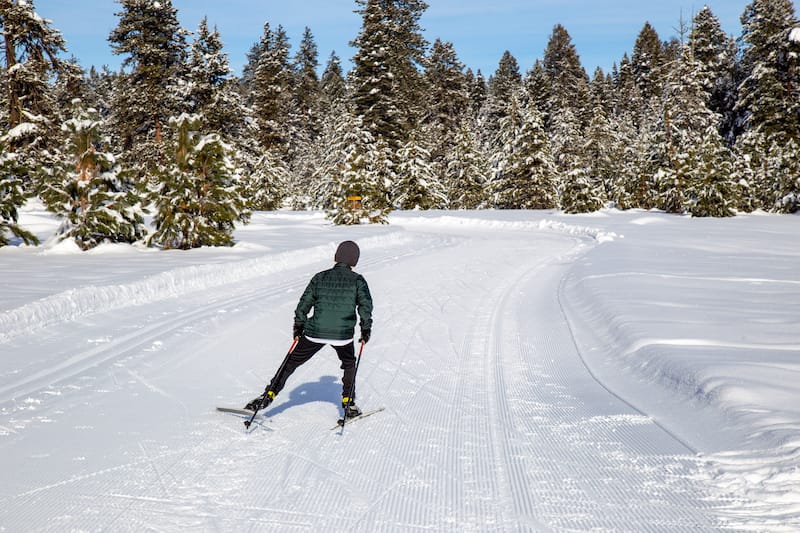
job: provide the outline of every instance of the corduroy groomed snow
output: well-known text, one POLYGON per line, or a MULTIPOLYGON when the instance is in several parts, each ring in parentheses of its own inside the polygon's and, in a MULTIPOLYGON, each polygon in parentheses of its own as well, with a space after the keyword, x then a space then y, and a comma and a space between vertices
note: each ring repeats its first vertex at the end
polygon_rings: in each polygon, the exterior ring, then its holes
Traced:
POLYGON ((360 250, 357 244, 352 241, 343 241, 338 247, 334 258, 337 263, 341 262, 346 264, 354 268, 358 262, 360 255, 360 250))

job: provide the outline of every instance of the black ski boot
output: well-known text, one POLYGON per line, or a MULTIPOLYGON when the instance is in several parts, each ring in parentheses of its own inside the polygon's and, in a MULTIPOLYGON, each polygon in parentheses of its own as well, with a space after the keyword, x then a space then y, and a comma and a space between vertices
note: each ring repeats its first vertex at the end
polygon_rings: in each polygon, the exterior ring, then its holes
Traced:
POLYGON ((260 410, 265 408, 272 402, 276 395, 272 390, 267 391, 260 396, 254 399, 247 404, 243 409, 254 411, 260 410))
POLYGON ((342 397, 342 405, 345 412, 345 418, 353 418, 361 415, 363 413, 355 404, 353 399, 346 397, 342 397))

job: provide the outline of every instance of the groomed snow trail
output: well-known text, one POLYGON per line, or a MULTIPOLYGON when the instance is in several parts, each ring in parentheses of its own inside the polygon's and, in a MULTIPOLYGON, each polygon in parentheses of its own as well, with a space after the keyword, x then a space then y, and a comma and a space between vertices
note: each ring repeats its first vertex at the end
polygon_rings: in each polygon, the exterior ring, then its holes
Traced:
MULTIPOLYGON (((62 353, 74 353, 72 362, 47 373, 38 368, 6 380, 0 411, 0 454, 27 474, 4 482, 0 492, 0 531, 146 531, 512 531, 711 531, 723 528, 696 473, 703 465, 685 445, 595 381, 583 365, 559 302, 560 280, 589 241, 551 232, 441 229, 439 233, 415 227, 412 243, 384 250, 358 268, 369 281, 376 304, 374 337, 365 350, 358 377, 358 402, 365 410, 385 405, 386 411, 333 432, 329 430, 338 415, 339 371, 335 353, 327 348, 293 375, 286 388, 252 432, 246 434, 239 418, 213 412, 214 405, 241 405, 259 392, 288 349, 292 310, 309 276, 329 261, 280 272, 256 285, 235 283, 182 297, 83 318, 68 329, 78 329, 93 346, 61 347, 62 353)), ((67 325, 48 328, 38 349, 56 349, 67 325)), ((16 339, 13 348, 25 351, 24 340, 16 339)))

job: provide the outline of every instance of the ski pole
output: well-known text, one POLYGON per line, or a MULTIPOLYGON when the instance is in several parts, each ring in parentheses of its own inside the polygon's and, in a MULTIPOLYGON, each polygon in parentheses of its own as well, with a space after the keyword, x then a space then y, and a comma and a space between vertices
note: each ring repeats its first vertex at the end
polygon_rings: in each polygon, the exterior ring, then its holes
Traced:
MULTIPOLYGON (((292 344, 281 365, 276 375, 276 376, 280 377, 288 361, 299 340, 299 337, 295 337, 292 344)), ((244 421, 244 424, 247 430, 251 425, 261 407, 261 401, 252 415, 249 420, 244 421)), ((264 392, 264 396, 268 393, 271 382, 266 385, 264 392)))
MULTIPOLYGON (((362 353, 364 348, 365 341, 361 340, 360 347, 357 359, 351 387, 350 393, 348 397, 350 400, 352 403, 353 399, 355 390, 356 378, 359 366, 362 353)), ((341 423, 343 429, 348 417, 348 413, 347 406, 343 406, 344 408, 344 414, 341 423)))

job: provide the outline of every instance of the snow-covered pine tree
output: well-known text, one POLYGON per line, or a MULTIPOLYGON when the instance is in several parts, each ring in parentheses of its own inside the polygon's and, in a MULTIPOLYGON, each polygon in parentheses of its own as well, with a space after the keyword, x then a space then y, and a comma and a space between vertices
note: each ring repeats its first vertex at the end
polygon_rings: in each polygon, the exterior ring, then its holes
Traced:
POLYGON ((341 64, 341 60, 335 52, 331 52, 320 81, 321 99, 321 106, 324 114, 337 104, 342 103, 347 95, 347 89, 341 64))
POLYGON ((87 105, 92 96, 88 82, 88 78, 82 67, 78 63, 74 57, 67 60, 61 60, 61 68, 52 86, 53 100, 56 107, 59 123, 63 125, 63 122, 73 117, 74 108, 73 103, 76 100, 80 100, 87 108, 92 106, 87 105))
POLYGON ((281 25, 275 30, 271 29, 269 22, 266 22, 259 42, 252 48, 248 70, 252 71, 252 78, 246 88, 259 130, 259 140, 264 150, 273 150, 283 154, 287 151, 290 134, 289 120, 291 108, 291 84, 292 74, 289 59, 290 45, 285 31, 281 25))
POLYGON ((131 243, 141 239, 145 235, 144 212, 139 203, 139 196, 135 188, 113 154, 102 151, 101 122, 97 111, 91 108, 84 110, 79 100, 73 101, 74 117, 65 121, 61 128, 66 137, 65 145, 61 151, 65 159, 54 165, 40 195, 50 211, 63 218, 58 234, 60 239, 72 238, 81 249, 88 250, 104 242, 131 243))
MULTIPOLYGON (((565 28, 559 24, 554 27, 545 50, 542 62, 544 74, 550 85, 550 97, 547 112, 550 116, 546 126, 550 129, 554 128, 553 124, 562 112, 569 110, 576 119, 580 132, 588 121, 591 109, 589 89, 589 79, 581 63, 575 47, 569 34, 565 28)), ((554 153, 559 153, 561 147, 554 146, 554 153)))
POLYGON ((206 18, 202 18, 189 49, 187 72, 186 76, 185 105, 190 114, 200 114, 204 131, 210 133, 220 133, 228 142, 241 136, 245 127, 244 122, 247 115, 244 103, 238 92, 238 81, 233 77, 227 54, 223 51, 224 45, 217 29, 210 29, 206 18))
POLYGON ((737 192, 737 175, 733 168, 733 159, 729 149, 725 146, 716 125, 708 125, 706 131, 701 133, 701 143, 697 148, 697 154, 695 164, 695 175, 690 185, 688 195, 690 199, 688 211, 692 216, 701 217, 722 217, 733 216, 738 203, 737 192))
POLYGON ((169 125, 174 131, 171 149, 175 161, 166 168, 152 192, 156 211, 153 221, 155 230, 148 239, 149 244, 158 245, 166 249, 187 249, 205 246, 230 246, 234 244, 233 233, 236 222, 247 222, 250 215, 234 172, 235 168, 230 158, 228 145, 224 144, 218 134, 200 135, 201 126, 199 117, 184 114, 169 119, 169 125))
POLYGON ((292 101, 290 118, 291 128, 287 157, 292 178, 290 186, 290 190, 308 192, 311 178, 317 164, 313 155, 313 148, 315 141, 321 133, 322 126, 323 108, 321 86, 317 73, 319 63, 317 47, 310 29, 306 28, 293 64, 292 93, 292 101))
POLYGON ((450 209, 479 209, 489 205, 487 186, 490 174, 487 158, 478 141, 478 136, 470 125, 473 121, 463 121, 459 128, 452 150, 445 157, 445 184, 450 209))
POLYGON ((668 212, 681 213, 688 211, 701 216, 730 216, 735 179, 731 172, 730 158, 718 130, 719 115, 709 109, 707 103, 709 96, 702 83, 702 68, 694 59, 691 48, 685 47, 683 57, 673 68, 668 76, 663 93, 663 117, 661 121, 660 144, 656 149, 661 155, 657 176, 660 187, 660 207, 668 212))
POLYGON ((547 209, 556 207, 556 170, 541 113, 531 105, 523 105, 521 95, 517 92, 511 98, 506 116, 501 122, 497 148, 492 157, 492 166, 493 174, 490 186, 492 190, 494 206, 503 209, 547 209))
POLYGON ((494 149, 500 146, 501 142, 498 138, 501 128, 501 123, 508 117, 509 105, 513 98, 522 88, 522 78, 517 60, 509 51, 505 51, 499 62, 498 67, 488 84, 488 95, 480 112, 480 118, 482 137, 481 141, 494 149))
POLYGON ((471 113, 469 92, 463 64, 459 61, 452 44, 437 39, 432 47, 431 55, 425 70, 425 80, 428 87, 428 100, 421 130, 428 146, 430 146, 430 159, 433 171, 438 181, 442 183, 445 179, 447 155, 452 152, 459 126, 471 113))
POLYGON ((603 207, 604 202, 603 189, 598 186, 598 182, 590 173, 588 168, 575 167, 563 177, 560 189, 560 204, 565 213, 588 213, 596 211, 603 207))
POLYGON ((53 146, 58 126, 57 107, 50 81, 54 75, 58 75, 62 68, 62 62, 58 57, 59 53, 65 51, 65 44, 61 33, 51 27, 51 21, 43 18, 36 13, 32 0, 22 1, 0 0, 0 25, 5 52, 0 55, 4 68, 4 82, 7 124, 4 144, 6 150, 14 151, 13 166, 26 189, 33 190, 39 169, 48 165, 49 151, 53 146))
POLYGON ((621 174, 622 164, 624 156, 624 142, 621 137, 619 128, 609 117, 612 106, 612 94, 611 83, 599 67, 595 72, 591 87, 592 112, 590 120, 585 132, 582 150, 588 174, 588 182, 592 184, 592 189, 596 189, 595 193, 603 202, 611 197, 612 184, 621 174))
POLYGON ((456 131, 459 124, 465 119, 470 108, 469 93, 463 63, 459 60, 454 47, 452 43, 437 39, 432 46, 430 57, 425 70, 425 78, 428 89, 425 120, 426 124, 434 123, 440 125, 444 131, 456 131))
POLYGON ((738 132, 737 118, 734 112, 736 97, 737 71, 736 57, 737 49, 735 40, 724 33, 719 20, 708 6, 704 6, 694 17, 688 43, 697 64, 699 82, 708 95, 708 108, 721 117, 721 123, 719 127, 720 133, 730 144, 738 132))
POLYGON ((16 237, 26 244, 38 244, 38 238, 18 224, 20 207, 26 202, 27 196, 22 180, 18 177, 21 173, 16 164, 17 155, 6 148, 6 135, 0 135, 0 247, 5 246, 11 243, 11 236, 16 237))
POLYGON ((269 211, 278 209, 290 191, 291 184, 287 167, 280 155, 270 150, 263 150, 256 141, 249 142, 239 141, 233 158, 236 165, 234 175, 238 177, 239 185, 246 200, 246 208, 250 210, 269 211))
POLYGON ((642 120, 642 116, 647 109, 647 105, 636 82, 636 78, 632 65, 625 52, 616 73, 613 77, 614 84, 613 99, 613 111, 612 115, 625 120, 625 123, 638 130, 642 120))
POLYGON ((532 67, 526 74, 523 83, 528 100, 542 113, 546 125, 550 120, 550 108, 552 96, 552 85, 544 68, 541 61, 537 59, 532 67))
POLYGON ((52 21, 43 18, 36 13, 33 0, 20 1, 0 0, 0 26, 3 32, 4 52, 3 56, 6 75, 6 100, 8 107, 8 126, 10 130, 27 121, 25 115, 52 115, 52 99, 48 85, 48 78, 59 71, 61 66, 58 54, 66 50, 63 38, 59 31, 51 28, 52 21))
POLYGON ((321 126, 319 122, 320 114, 321 86, 317 71, 319 65, 318 48, 310 29, 306 27, 293 65, 294 75, 293 92, 294 104, 293 108, 296 114, 294 119, 299 125, 295 128, 304 130, 298 135, 309 143, 319 134, 321 126))
POLYGON ((170 0, 118 0, 122 9, 117 15, 120 21, 108 38, 114 54, 126 56, 123 61, 123 67, 130 67, 130 73, 119 75, 112 124, 121 143, 126 159, 143 161, 146 166, 155 166, 160 155, 161 147, 146 146, 150 144, 161 145, 163 138, 163 127, 168 118, 176 114, 182 103, 175 98, 183 93, 178 88, 183 77, 186 60, 186 36, 188 32, 180 27, 177 17, 177 11, 170 0))
POLYGON ((475 74, 468 67, 465 74, 467 82, 467 86, 470 100, 470 110, 474 120, 476 119, 486 101, 488 94, 488 86, 484 77, 479 69, 475 74))
POLYGON ((542 62, 542 69, 549 86, 549 98, 546 104, 550 119, 545 124, 545 129, 551 133, 551 148, 561 182, 559 187, 561 207, 568 212, 582 212, 593 211, 602 206, 602 182, 592 183, 588 168, 588 158, 584 150, 584 134, 591 112, 589 81, 570 36, 566 29, 559 24, 554 27, 547 45, 542 62))
POLYGON ((620 209, 638 208, 643 209, 652 209, 657 205, 655 176, 663 161, 663 150, 661 144, 663 137, 660 126, 663 116, 662 105, 649 104, 644 111, 640 111, 642 124, 637 130, 630 121, 630 113, 634 111, 626 111, 617 120, 618 130, 625 147, 621 173, 613 188, 612 199, 620 209))
POLYGON ((748 164, 760 194, 764 194, 762 207, 781 212, 794 212, 800 209, 798 182, 800 154, 785 153, 788 147, 797 147, 800 140, 800 45, 790 38, 794 29, 799 26, 791 0, 754 0, 746 7, 742 19, 742 67, 745 78, 739 88, 737 108, 744 115, 746 132, 738 141, 738 150, 748 164))
POLYGON ((357 11, 362 17, 362 26, 359 34, 351 44, 356 49, 350 78, 353 90, 352 99, 355 113, 363 117, 363 124, 376 139, 384 139, 393 150, 399 148, 417 126, 422 107, 423 84, 420 68, 426 62, 425 51, 427 44, 419 27, 419 20, 428 5, 420 0, 355 0, 360 7, 357 11))
MULTIPOLYGON (((107 66, 103 66, 101 70, 97 71, 94 67, 90 68, 87 79, 88 89, 87 87, 88 98, 85 102, 86 106, 96 109, 102 118, 105 120, 110 117, 113 103, 114 88, 116 84, 117 73, 111 71, 107 66)), ((109 127, 107 133, 111 134, 113 130, 109 127)), ((119 143, 114 142, 113 146, 119 146, 119 143)))
POLYGON ((396 207, 403 210, 426 209, 435 209, 447 207, 447 199, 444 187, 433 169, 430 152, 423 143, 421 136, 412 134, 408 141, 401 147, 398 153, 399 164, 397 169, 392 196, 393 202, 396 207))
POLYGON ((642 97, 646 101, 660 95, 664 74, 662 53, 663 45, 656 31, 649 22, 646 22, 636 39, 630 61, 634 81, 642 97))
POLYGON ((388 214, 391 210, 388 201, 388 188, 392 182, 383 178, 391 173, 391 162, 388 156, 388 148, 385 143, 376 140, 364 125, 360 116, 342 110, 337 120, 320 139, 330 139, 331 143, 315 176, 315 182, 319 185, 316 192, 322 206, 329 206, 326 215, 337 225, 351 225, 369 222, 386 223, 388 214))

